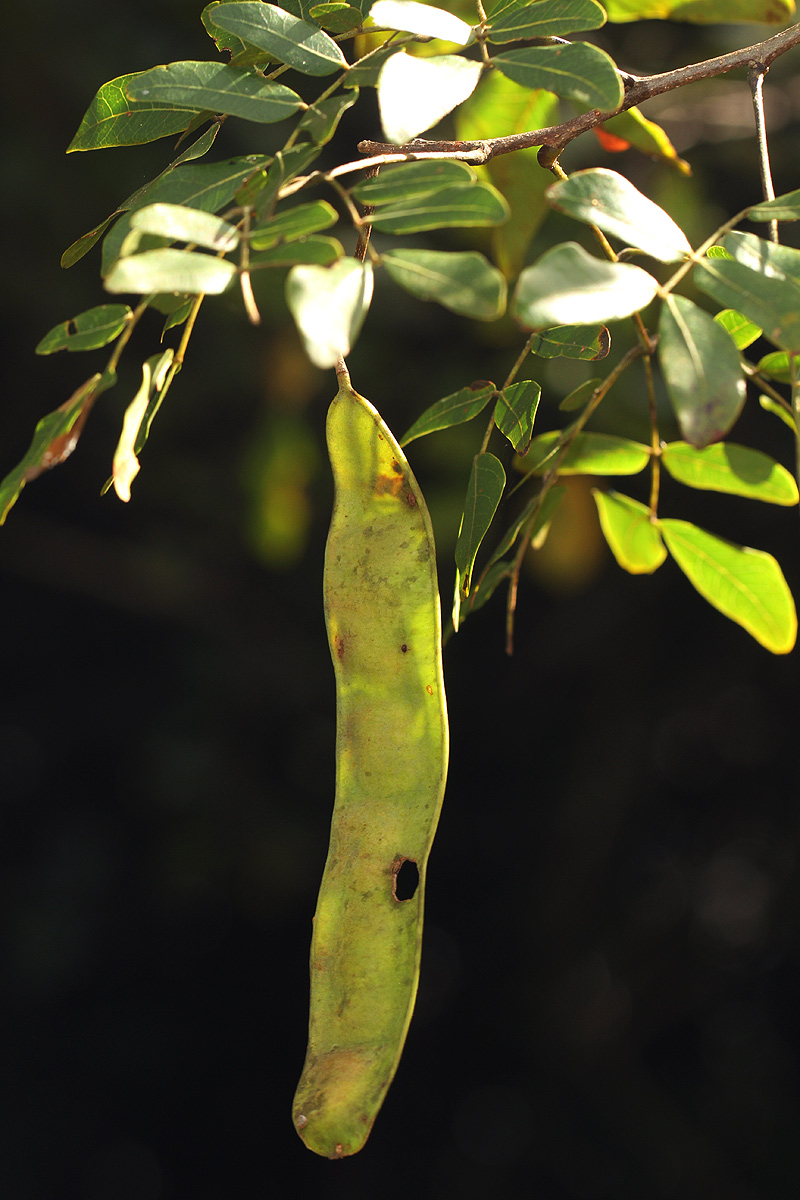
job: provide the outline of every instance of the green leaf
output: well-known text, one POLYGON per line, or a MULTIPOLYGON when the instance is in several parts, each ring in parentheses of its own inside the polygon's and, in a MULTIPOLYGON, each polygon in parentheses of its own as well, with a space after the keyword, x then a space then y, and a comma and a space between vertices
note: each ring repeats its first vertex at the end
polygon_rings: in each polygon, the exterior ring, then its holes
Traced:
POLYGON ((692 248, 682 231, 666 212, 646 197, 627 180, 616 172, 602 168, 574 172, 568 179, 552 184, 547 192, 548 201, 554 207, 581 221, 597 226, 609 234, 661 261, 670 262, 681 260, 690 255, 692 248))
POLYGON ((508 218, 508 207, 503 197, 490 185, 479 182, 470 187, 458 186, 449 187, 424 197, 414 199, 404 204, 381 206, 371 219, 374 227, 386 233, 405 234, 441 228, 497 225, 508 218))
POLYGON ((713 245, 707 249, 706 256, 710 259, 716 258, 730 260, 734 259, 732 255, 720 245, 713 245))
POLYGON ((462 624, 466 616, 476 612, 485 605, 503 581, 512 577, 513 565, 512 561, 497 561, 489 566, 483 573, 477 583, 473 584, 468 603, 463 606, 459 605, 460 613, 460 624, 462 624))
POLYGON ((767 339, 786 350, 800 353, 800 284, 793 280, 767 276, 738 262, 720 258, 711 258, 700 262, 694 267, 693 278, 698 288, 721 305, 734 308, 762 329, 767 339))
POLYGON ((376 86, 382 69, 386 61, 392 56, 400 52, 399 48, 392 43, 378 47, 363 56, 351 66, 343 82, 344 88, 376 86))
POLYGON ((345 258, 328 267, 297 265, 290 270, 286 283, 286 300, 304 343, 306 352, 313 365, 324 369, 335 366, 339 358, 348 354, 357 337, 367 313, 372 295, 373 280, 371 264, 345 258))
POLYGON ((757 365, 757 370, 778 382, 785 384, 791 384, 791 370, 788 352, 782 351, 776 351, 763 356, 757 365))
POLYGON ((0 525, 2 525, 25 485, 46 471, 63 462, 73 452, 89 413, 97 397, 116 382, 116 374, 109 372, 94 375, 73 393, 71 397, 54 411, 48 414, 37 423, 31 445, 23 458, 0 482, 0 525))
POLYGON ((215 13, 226 0, 213 0, 202 10, 201 19, 206 31, 213 40, 220 52, 230 52, 232 64, 240 68, 252 67, 263 68, 277 59, 256 47, 250 45, 241 38, 228 33, 217 25, 214 20, 215 13))
POLYGON ((506 478, 502 463, 493 455, 485 451, 474 458, 468 485, 461 526, 455 550, 456 567, 459 573, 462 598, 469 595, 472 572, 479 547, 488 530, 498 506, 505 486, 506 478))
POLYGON ((783 506, 792 506, 798 503, 798 488, 795 479, 786 468, 767 455, 757 450, 731 443, 719 443, 700 449, 684 442, 673 442, 662 447, 662 462, 669 474, 678 481, 695 488, 748 497, 783 506))
POLYGON ((70 351, 81 351, 97 349, 115 340, 126 326, 131 315, 131 309, 126 305, 111 304, 94 307, 67 321, 61 323, 50 330, 34 349, 38 355, 47 355, 63 349, 70 351))
POLYGON ((422 299, 434 301, 460 315, 486 321, 495 320, 504 314, 506 302, 506 282, 504 276, 481 254, 475 251, 459 252, 446 252, 416 249, 397 249, 383 252, 382 262, 395 282, 412 294, 422 299))
POLYGON ((106 290, 115 293, 145 293, 170 292, 190 294, 219 294, 227 288, 236 274, 236 266, 231 262, 206 254, 171 248, 159 248, 122 258, 115 262, 105 280, 106 290))
POLYGON ((761 394, 759 397, 759 405, 766 411, 778 417, 792 432, 796 437, 797 425, 794 416, 790 410, 767 395, 761 394))
POLYGON ((198 245, 214 250, 227 253, 235 249, 239 243, 239 231, 233 225, 210 213, 180 205, 156 203, 142 207, 132 214, 130 222, 131 229, 143 235, 147 234, 198 245))
POLYGON ((277 6, 257 0, 245 0, 245 2, 227 3, 214 10, 213 19, 216 26, 271 55, 302 73, 314 76, 324 76, 347 67, 346 61, 337 44, 319 28, 295 17, 277 6))
POLYGON ((584 407, 589 400, 601 381, 599 378, 593 378, 585 381, 566 396, 559 404, 559 410, 564 411, 573 411, 584 407))
POLYGON ((507 8, 496 17, 491 18, 488 30, 488 40, 493 43, 503 43, 518 40, 558 35, 563 36, 573 32, 600 28, 606 21, 604 9, 594 0, 540 0, 535 4, 529 4, 519 7, 507 8))
POLYGON ((442 9, 414 0, 376 0, 368 13, 376 25, 390 29, 412 33, 425 37, 443 40, 465 46, 472 40, 473 34, 471 26, 461 19, 442 9))
POLYGON ((142 144, 181 132, 187 128, 197 113, 193 107, 182 108, 150 97, 133 102, 128 98, 125 88, 143 73, 133 73, 118 77, 105 84, 99 89, 82 119, 78 129, 67 149, 67 153, 121 146, 142 144))
POLYGON ((389 58, 381 70, 377 85, 378 98, 382 123, 387 141, 402 145, 436 124, 469 96, 477 85, 483 68, 483 64, 455 55, 441 55, 431 58, 419 58, 400 52, 389 58))
POLYGON ((771 200, 762 202, 751 207, 747 211, 748 219, 755 221, 769 221, 774 220, 791 221, 800 219, 800 190, 795 190, 777 197, 771 200))
POLYGON ((251 254, 250 269, 290 266, 298 264, 314 264, 326 267, 344 257, 344 249, 338 240, 326 237, 311 236, 289 243, 282 243, 267 250, 251 254))
POLYGON ((265 176, 259 175, 258 183, 252 189, 246 201, 242 197, 239 190, 236 194, 236 199, 239 204, 246 203, 255 209, 256 219, 260 221, 271 215, 282 188, 304 171, 317 159, 320 153, 320 147, 312 143, 302 143, 292 147, 288 150, 276 152, 274 159, 270 164, 265 176))
POLYGON ((734 424, 745 401, 746 391, 739 355, 731 338, 711 316, 687 298, 670 294, 662 307, 659 325, 659 359, 670 401, 684 438, 695 446, 702 447, 723 437, 734 424))
POLYGON ((341 3, 324 3, 313 5, 309 11, 309 15, 325 29, 333 34, 342 34, 361 27, 363 20, 360 10, 348 4, 341 3))
POLYGON ((221 63, 186 61, 153 68, 134 76, 126 86, 126 95, 133 101, 152 100, 160 104, 228 114, 259 123, 273 123, 281 121, 306 106, 299 96, 283 84, 270 82, 258 74, 221 63))
POLYGON ((254 250, 267 249, 276 245, 281 241, 292 241, 330 227, 338 221, 338 215, 331 205, 321 199, 283 210, 271 218, 266 224, 255 227, 251 230, 250 246, 254 250))
POLYGON ((544 330, 532 337, 530 352, 544 358, 562 357, 588 361, 595 361, 605 358, 610 350, 611 340, 609 332, 605 325, 593 326, 559 326, 544 330))
POLYGON ((419 437, 463 423, 478 415, 486 406, 495 392, 494 384, 488 381, 480 380, 437 401, 421 414, 399 441, 403 447, 419 437))
POLYGON ((738 262, 771 278, 782 279, 789 278, 800 282, 800 250, 764 239, 752 234, 735 231, 725 235, 722 240, 722 247, 738 262))
POLYGON ((623 22, 653 19, 669 19, 700 24, 709 24, 727 22, 769 22, 779 24, 788 21, 795 11, 794 0, 606 0, 605 5, 610 22, 623 22))
POLYGON ((611 58, 603 51, 587 42, 577 42, 564 45, 535 47, 512 50, 493 56, 491 62, 507 77, 528 88, 543 88, 563 97, 571 98, 598 110, 612 112, 621 105, 623 98, 622 81, 611 58))
POLYGON ((298 131, 308 135, 311 141, 320 146, 326 144, 333 136, 344 113, 357 102, 359 92, 358 88, 354 88, 348 93, 341 94, 311 104, 297 126, 298 131))
POLYGON ((443 160, 415 161, 382 167, 379 175, 362 182, 352 189, 352 194, 361 204, 378 206, 388 204, 396 204, 430 195, 448 186, 470 186, 478 179, 475 171, 465 163, 443 160))
POLYGON ((749 346, 762 335, 762 330, 737 311, 732 309, 724 309, 715 315, 714 320, 724 328, 732 338, 737 349, 741 351, 749 346))
POLYGON ((631 574, 652 574, 666 559, 667 553, 658 526, 651 521, 648 507, 628 497, 613 491, 608 492, 592 489, 603 534, 618 564, 631 574))
POLYGON ((494 410, 494 420, 497 427, 508 439, 517 453, 523 456, 527 454, 530 445, 535 418, 541 396, 541 387, 536 381, 522 381, 510 385, 501 391, 494 410))
MULTIPOLYGON (((566 485, 554 485, 549 488, 542 499, 540 492, 533 496, 524 506, 514 522, 500 540, 488 561, 488 566, 492 566, 506 554, 514 545, 533 512, 538 511, 528 535, 529 543, 534 545, 545 529, 550 524, 567 492, 566 485)), ((481 580, 480 587, 484 586, 481 580)))
POLYGON ((688 522, 665 518, 658 522, 669 552, 697 591, 713 606, 741 626, 770 651, 777 654, 788 653, 795 645, 797 621, 793 598, 778 563, 770 554, 720 539, 688 522))
POLYGON ((646 307, 658 292, 658 283, 650 274, 631 264, 609 262, 595 258, 576 243, 570 242, 553 247, 520 274, 511 310, 514 317, 528 329, 545 328, 570 322, 579 325, 621 319, 646 307))
POLYGON ((649 447, 626 438, 592 432, 588 433, 582 432, 574 436, 566 452, 559 461, 557 456, 564 442, 565 434, 560 431, 552 431, 533 438, 528 455, 521 465, 523 470, 538 475, 543 475, 557 463, 559 475, 582 474, 604 476, 639 474, 649 464, 651 455, 649 447))

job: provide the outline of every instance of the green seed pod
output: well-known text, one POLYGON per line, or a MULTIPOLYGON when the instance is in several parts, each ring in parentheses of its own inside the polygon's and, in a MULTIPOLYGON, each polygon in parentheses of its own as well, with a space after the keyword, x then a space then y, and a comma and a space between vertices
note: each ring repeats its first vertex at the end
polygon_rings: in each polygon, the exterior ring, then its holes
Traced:
POLYGON ((308 1148, 333 1159, 357 1152, 364 1144, 396 1070, 401 1055, 416 996, 421 947, 426 866, 442 802, 447 769, 448 731, 441 659, 441 623, 433 535, 427 507, 404 454, 373 406, 352 389, 347 373, 340 372, 340 389, 328 412, 327 437, 335 484, 335 504, 325 553, 324 592, 326 620, 337 688, 336 794, 328 855, 315 913, 310 961, 311 989, 308 1050, 293 1109, 295 1127, 308 1148))

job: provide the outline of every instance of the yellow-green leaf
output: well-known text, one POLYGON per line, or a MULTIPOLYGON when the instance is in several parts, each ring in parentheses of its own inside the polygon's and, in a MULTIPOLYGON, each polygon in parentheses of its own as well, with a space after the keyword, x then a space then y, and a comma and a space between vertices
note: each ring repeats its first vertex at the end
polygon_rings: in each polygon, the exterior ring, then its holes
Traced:
POLYGON ((651 574, 662 564, 667 555, 658 526, 651 521, 650 509, 639 502, 613 491, 605 492, 593 488, 592 493, 594 497, 603 534, 618 564, 631 574, 651 574))

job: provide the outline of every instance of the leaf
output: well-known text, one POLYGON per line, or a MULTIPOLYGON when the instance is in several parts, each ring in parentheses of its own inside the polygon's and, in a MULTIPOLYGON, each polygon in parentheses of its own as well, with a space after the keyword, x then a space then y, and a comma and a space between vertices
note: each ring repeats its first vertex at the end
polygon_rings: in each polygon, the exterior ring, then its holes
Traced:
POLYGON ((174 358, 171 349, 146 361, 142 367, 142 384, 126 410, 121 433, 113 460, 113 485, 119 499, 125 502, 130 501, 130 485, 141 468, 137 456, 147 438, 147 432, 141 437, 152 395, 162 389, 167 369, 174 358))
POLYGON ((798 189, 750 207, 747 211, 748 219, 755 221, 769 221, 774 220, 791 221, 800 219, 800 189, 798 189))
POLYGON ((749 346, 762 335, 762 330, 737 311, 732 309, 723 309, 715 315, 714 320, 724 328, 732 338, 737 349, 741 351, 749 346))
POLYGON ((49 331, 36 346, 35 352, 40 355, 46 355, 65 349, 69 351, 83 351, 96 349, 106 345, 117 338, 127 324, 132 310, 126 305, 113 304, 94 307, 67 321, 61 323, 49 331))
POLYGON ((606 0, 605 5, 609 21, 618 22, 652 19, 667 19, 704 24, 728 22, 769 22, 780 24, 788 20, 795 12, 794 0, 606 0))
POLYGON ((589 400, 601 381, 599 378, 593 378, 585 381, 572 391, 559 403, 559 410, 564 411, 573 411, 584 407, 589 400))
POLYGON ((788 653, 795 645, 797 621, 793 598, 778 563, 767 553, 725 541, 685 521, 665 519, 658 522, 669 552, 697 591, 714 607, 741 626, 770 651, 777 654, 788 653))
POLYGON ((405 234, 441 228, 497 225, 508 218, 508 207, 503 197, 490 185, 479 182, 470 187, 456 186, 442 189, 432 194, 403 204, 381 206, 370 219, 374 227, 386 233, 405 234))
POLYGON ((784 506, 792 506, 798 503, 798 487, 793 475, 784 467, 769 456, 757 450, 731 443, 719 443, 700 449, 684 442, 672 442, 662 447, 662 463, 673 478, 691 487, 747 497, 784 506))
POLYGON ((322 3, 311 6, 308 14, 325 29, 333 34, 341 34, 361 27, 363 20, 360 10, 345 3, 322 3))
POLYGON ((552 184, 547 193, 547 199, 553 207, 581 221, 594 225, 611 235, 661 261, 670 262, 681 260, 692 254, 692 249, 683 232, 666 212, 647 198, 626 179, 616 172, 602 168, 574 172, 568 179, 552 184))
POLYGON ((76 133, 67 148, 67 153, 141 144, 180 132, 187 128, 196 114, 194 108, 181 108, 147 97, 132 103, 124 89, 142 73, 134 73, 120 76, 106 83, 99 89, 83 117, 76 133))
POLYGON ((528 88, 543 88, 563 97, 574 99, 592 108, 612 112, 621 105, 623 98, 622 81, 611 58, 602 50, 587 42, 577 42, 564 45, 535 47, 512 50, 493 56, 491 62, 507 77, 528 88))
POLYGON ((156 67, 134 76, 126 86, 126 95, 133 101, 152 100, 165 105, 176 105, 197 110, 223 113, 260 123, 273 123, 281 121, 306 106, 299 96, 285 85, 265 80, 261 75, 222 63, 187 61, 156 67))
POLYGON ((226 0, 213 0, 202 10, 201 19, 206 31, 214 41, 219 51, 230 53, 232 64, 242 68, 249 67, 262 68, 277 61, 273 56, 251 45, 242 39, 223 30, 214 21, 215 13, 226 0))
POLYGON ((735 231, 727 234, 723 237, 721 245, 734 260, 770 278, 800 280, 800 250, 764 239, 752 234, 735 231))
POLYGON ((305 74, 316 76, 325 76, 347 67, 347 63, 337 44, 323 31, 274 5, 257 0, 245 0, 245 2, 227 3, 214 10, 213 18, 215 25, 273 56, 282 62, 305 74))
POLYGON ((604 325, 594 326, 559 326, 545 330, 532 336, 530 352, 544 358, 562 357, 590 361, 595 361, 605 358, 610 350, 611 341, 608 329, 604 325))
POLYGON ((289 266, 299 264, 316 264, 322 266, 328 266, 344 257, 344 249, 339 241, 328 237, 310 236, 288 243, 284 242, 269 249, 251 254, 250 265, 252 269, 289 266))
POLYGON ((651 521, 649 508, 641 503, 614 491, 604 492, 597 489, 592 489, 603 534, 618 564, 631 574, 651 574, 666 560, 667 554, 658 526, 651 521))
POLYGON ((331 97, 311 104, 301 119, 297 127, 298 133, 307 134, 311 141, 320 146, 326 144, 333 136, 344 113, 357 102, 359 92, 358 88, 353 88, 350 92, 331 97))
POLYGON ((619 319, 645 308, 658 292, 658 283, 650 274, 631 264, 609 262, 595 258, 576 243, 570 242, 553 247, 520 274, 511 308, 512 314, 524 327, 531 329, 542 328, 569 323, 580 325, 619 319))
POLYGON ((473 32, 471 26, 461 19, 442 9, 414 0, 376 0, 369 11, 369 15, 376 25, 391 29, 447 41, 465 46, 473 39, 473 32))
POLYGON ((776 351, 763 356, 757 365, 757 370, 780 383, 791 384, 791 370, 788 352, 782 351, 776 351))
POLYGON ((210 213, 180 205, 157 203, 143 206, 131 215, 130 228, 140 234, 148 234, 194 244, 225 253, 234 250, 239 243, 239 231, 233 225, 210 213))
POLYGON ((227 288, 236 274, 236 266, 231 262, 206 254, 171 248, 160 248, 146 251, 119 259, 112 267, 104 282, 107 290, 113 293, 133 293, 146 294, 160 292, 170 292, 190 294, 219 294, 227 288))
POLYGON ((565 434, 560 431, 552 431, 535 437, 521 469, 543 476, 558 461, 558 475, 584 474, 601 476, 638 474, 649 464, 651 455, 649 447, 626 438, 597 433, 579 433, 573 437, 566 452, 559 462, 557 456, 563 444, 565 434))
POLYGON ((0 482, 0 526, 4 521, 26 484, 44 472, 63 462, 73 452, 90 411, 97 397, 116 382, 116 375, 112 372, 94 375, 76 390, 68 400, 37 423, 32 441, 24 457, 0 482))
POLYGON ((460 315, 486 321, 495 320, 504 314, 506 302, 506 282, 504 276, 481 254, 475 251, 459 252, 446 252, 416 249, 398 249, 383 252, 382 261, 389 274, 399 285, 412 294, 424 300, 431 300, 460 315))
POLYGON ((506 9, 496 17, 491 18, 488 29, 488 40, 492 43, 503 43, 523 39, 546 37, 554 35, 562 36, 577 31, 598 29, 605 23, 606 17, 603 8, 593 0, 541 0, 537 3, 506 9))
POLYGON ((643 153, 663 159, 675 167, 684 175, 691 175, 691 169, 688 163, 679 157, 667 134, 662 127, 645 117, 638 108, 634 107, 624 112, 617 114, 604 121, 602 127, 606 132, 624 139, 632 146, 643 153))
POLYGON ((791 411, 767 395, 761 394, 759 397, 759 404, 764 410, 769 412, 778 417, 792 432, 796 437, 797 429, 797 424, 791 411))
POLYGON ((486 452, 475 455, 468 484, 463 516, 455 550, 455 560, 460 579, 461 597, 469 596, 472 572, 479 547, 490 525, 499 504, 505 485, 506 477, 502 464, 494 455, 486 452))
POLYGON ((333 207, 325 201, 318 200, 286 209, 273 216, 266 224, 254 227, 251 231, 250 245, 253 250, 267 249, 276 245, 281 241, 291 241, 333 226, 338 221, 338 215, 333 207))
MULTIPOLYGON (((553 485, 547 491, 543 499, 539 492, 526 503, 514 522, 500 540, 489 558, 487 566, 491 567, 507 553, 514 545, 533 512, 538 511, 528 535, 530 544, 535 545, 556 514, 567 491, 567 487, 563 485, 553 485)), ((483 582, 479 580, 479 586, 483 587, 483 582)), ((475 606, 471 604, 470 611, 475 606)))
POLYGON ((284 151, 278 151, 270 164, 265 176, 259 178, 259 186, 254 189, 246 201, 242 199, 238 190, 235 198, 239 204, 245 203, 254 208, 257 221, 261 221, 270 216, 282 189, 294 178, 309 167, 319 156, 320 148, 315 144, 302 143, 284 151))
POLYGON ((713 245, 706 250, 706 255, 709 259, 718 258, 729 260, 733 259, 732 255, 720 245, 713 245))
POLYGON ((494 411, 494 420, 497 427, 508 439, 517 453, 523 456, 527 454, 531 441, 533 425, 541 396, 541 387, 536 381, 521 381, 507 387, 500 392, 494 411))
POLYGON ((345 258, 328 267, 297 265, 290 270, 286 283, 286 301, 303 340, 307 355, 314 365, 321 368, 334 367, 341 356, 346 356, 355 342, 366 315, 372 296, 373 280, 371 264, 345 258))
POLYGON ((702 447, 723 437, 736 422, 745 400, 746 390, 739 355, 731 338, 711 316, 687 298, 670 294, 666 298, 660 315, 658 355, 668 395, 684 438, 694 446, 702 447))
POLYGON ((800 284, 793 280, 767 276, 738 262, 716 257, 698 262, 693 271, 693 278, 698 288, 721 305, 734 308, 762 329, 768 339, 785 350, 800 352, 800 284))
POLYGON ((477 84, 483 69, 483 64, 455 55, 442 55, 428 59, 415 58, 401 51, 389 58, 381 70, 377 85, 378 98, 383 129, 388 142, 402 145, 436 124, 469 96, 477 84))
POLYGON ((378 206, 388 204, 396 204, 407 200, 421 198, 441 190, 446 186, 468 186, 474 184, 477 178, 475 171, 465 163, 442 160, 418 161, 385 166, 375 178, 365 180, 352 189, 352 194, 361 204, 378 206))
POLYGON ((383 66, 390 57, 400 52, 399 48, 393 44, 380 46, 359 58, 350 68, 343 82, 344 88, 376 86, 383 66))
POLYGON ((487 381, 478 381, 435 402, 412 424, 400 440, 400 444, 404 446, 419 437, 466 422, 476 416, 484 409, 495 392, 494 384, 487 381))

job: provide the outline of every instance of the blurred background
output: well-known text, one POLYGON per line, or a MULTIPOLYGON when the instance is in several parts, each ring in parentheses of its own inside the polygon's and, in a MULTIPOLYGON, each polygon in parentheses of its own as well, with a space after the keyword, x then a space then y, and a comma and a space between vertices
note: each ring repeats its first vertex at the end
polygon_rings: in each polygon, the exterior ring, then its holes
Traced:
MULTIPOLYGON (((2 994, 2 1195, 13 1200, 247 1200, 257 1197, 592 1200, 780 1200, 800 1188, 797 655, 775 659, 701 600, 669 560, 653 578, 624 576, 603 546, 587 481, 575 483, 547 544, 523 576, 513 659, 506 658, 500 594, 447 645, 445 667, 453 742, 448 794, 429 873, 426 936, 418 1007, 397 1078, 364 1152, 340 1164, 315 1159, 296 1138, 289 1112, 306 1045, 308 942, 333 800, 335 699, 321 604, 322 558, 331 500, 323 421, 335 380, 308 365, 282 307, 282 282, 257 281, 264 326, 249 327, 236 294, 207 304, 183 369, 154 425, 129 506, 100 492, 143 359, 157 350, 160 322, 146 319, 70 461, 27 487, 0 533, 0 885, 6 934, 2 994)), ((63 249, 171 160, 171 143, 66 157, 64 151, 97 87, 112 77, 167 61, 214 57, 194 0, 78 0, 69 7, 48 0, 16 16, 4 68, 2 259, 4 271, 0 475, 23 456, 37 419, 66 399, 105 357, 34 357, 34 345, 53 324, 103 301, 96 251, 67 273, 58 266, 63 249)), ((567 151, 565 168, 604 164, 621 170, 679 221, 695 243, 760 192, 748 89, 740 73, 663 97, 645 110, 666 127, 694 176, 630 152, 610 156, 590 134, 567 151)), ((354 382, 399 433, 430 403, 475 378, 503 379, 521 344, 511 322, 473 326, 407 297, 381 276, 367 326, 349 362, 354 382)), ((777 556, 796 595, 800 594, 797 512, 681 488, 665 480, 661 510, 777 556)), ((631 71, 650 74, 767 37, 766 26, 701 27, 654 22, 606 28, 593 38, 631 71)), ((469 466, 483 430, 470 425, 414 443, 409 454, 433 509, 445 608, 453 589, 452 552, 469 466)), ((795 51, 774 64, 765 89, 777 192, 798 187, 800 59, 795 51)), ((590 373, 581 364, 529 362, 544 390, 539 429, 564 424, 558 401, 590 373)), ((790 433, 751 398, 733 436, 793 464, 790 433)), ((640 437, 646 429, 643 377, 632 369, 607 402, 607 425, 640 437)), ((229 122, 210 157, 270 150, 272 128, 229 122)), ((329 155, 340 162, 379 127, 369 102, 349 114, 329 155)), ((530 259, 565 237, 591 244, 585 230, 553 216, 534 238, 530 259)), ((619 325, 611 354, 629 344, 619 325)))

